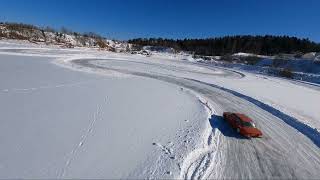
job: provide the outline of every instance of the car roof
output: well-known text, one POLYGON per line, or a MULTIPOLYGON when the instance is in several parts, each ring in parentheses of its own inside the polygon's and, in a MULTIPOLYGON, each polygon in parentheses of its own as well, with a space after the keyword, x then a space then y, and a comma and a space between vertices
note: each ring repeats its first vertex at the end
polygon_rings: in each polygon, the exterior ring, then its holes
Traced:
POLYGON ((252 122, 252 119, 251 119, 247 116, 243 114, 239 113, 234 113, 235 115, 243 121, 246 122, 252 122))

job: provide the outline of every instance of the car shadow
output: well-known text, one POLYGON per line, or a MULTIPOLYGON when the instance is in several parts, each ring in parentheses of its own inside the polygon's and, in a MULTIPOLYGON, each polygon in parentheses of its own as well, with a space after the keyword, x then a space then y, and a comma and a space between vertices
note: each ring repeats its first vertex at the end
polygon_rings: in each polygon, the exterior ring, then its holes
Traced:
POLYGON ((248 139, 236 132, 236 130, 231 127, 224 119, 222 116, 215 115, 211 115, 210 119, 209 120, 210 124, 213 130, 214 129, 216 128, 225 136, 240 139, 248 139))

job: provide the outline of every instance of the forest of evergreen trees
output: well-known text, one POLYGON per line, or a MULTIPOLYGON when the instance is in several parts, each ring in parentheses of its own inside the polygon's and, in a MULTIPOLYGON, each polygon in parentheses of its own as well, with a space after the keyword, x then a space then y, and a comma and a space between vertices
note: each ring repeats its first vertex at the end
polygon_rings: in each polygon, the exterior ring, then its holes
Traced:
POLYGON ((313 42, 308 39, 300 39, 295 37, 283 36, 273 36, 269 35, 261 36, 255 36, 245 35, 243 36, 227 36, 218 38, 198 39, 187 39, 179 40, 156 38, 141 38, 129 40, 129 44, 130 43, 140 46, 157 46, 170 47, 179 50, 193 52, 198 55, 212 56, 217 55, 224 55, 231 54, 239 52, 251 53, 263 55, 272 55, 282 53, 297 53, 316 52, 320 52, 320 44, 313 42))

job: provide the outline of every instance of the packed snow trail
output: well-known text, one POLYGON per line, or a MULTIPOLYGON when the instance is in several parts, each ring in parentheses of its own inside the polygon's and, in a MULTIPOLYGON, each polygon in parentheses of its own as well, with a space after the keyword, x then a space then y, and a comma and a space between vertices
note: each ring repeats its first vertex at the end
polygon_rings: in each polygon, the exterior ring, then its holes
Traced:
POLYGON ((193 79, 162 75, 130 70, 130 66, 118 68, 108 68, 108 63, 104 66, 100 66, 95 63, 91 63, 92 59, 73 60, 75 64, 95 69, 104 69, 132 75, 146 77, 172 83, 177 85, 194 91, 202 96, 213 106, 214 112, 209 120, 211 126, 203 136, 204 140, 203 146, 191 152, 184 160, 179 178, 190 179, 215 178, 229 178, 234 179, 239 178, 243 179, 272 178, 316 178, 320 169, 320 151, 316 144, 306 136, 289 125, 266 109, 263 109, 244 98, 234 95, 227 91, 209 84, 193 79), (244 139, 233 131, 224 121, 220 114, 225 111, 241 112, 247 114, 254 119, 257 125, 264 133, 264 137, 259 139, 244 139))

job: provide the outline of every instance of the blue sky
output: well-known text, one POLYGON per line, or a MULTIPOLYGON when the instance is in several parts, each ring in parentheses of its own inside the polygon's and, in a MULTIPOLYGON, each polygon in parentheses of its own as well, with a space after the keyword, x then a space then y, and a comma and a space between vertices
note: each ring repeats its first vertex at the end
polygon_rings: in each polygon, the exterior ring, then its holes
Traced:
POLYGON ((193 38, 215 37, 227 35, 241 35, 245 34, 258 35, 270 34, 275 35, 287 35, 307 38, 320 43, 320 0, 219 0, 107 0, 1 0, 0 5, 0 21, 9 21, 29 23, 41 26, 51 26, 57 28, 64 26, 75 31, 84 32, 94 31, 109 38, 120 39, 127 39, 139 37, 193 38))

